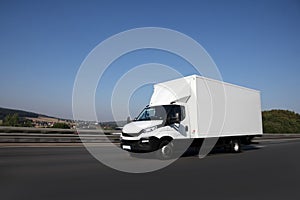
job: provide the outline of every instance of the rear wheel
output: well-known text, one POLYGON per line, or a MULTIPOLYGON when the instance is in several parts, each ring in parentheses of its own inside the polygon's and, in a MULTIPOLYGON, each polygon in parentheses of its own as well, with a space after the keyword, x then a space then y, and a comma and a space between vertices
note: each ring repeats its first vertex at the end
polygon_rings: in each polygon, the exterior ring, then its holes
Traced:
POLYGON ((159 148, 157 151, 157 157, 160 159, 164 160, 171 159, 174 153, 174 145, 172 141, 164 140, 160 143, 159 148))
POLYGON ((230 148, 231 152, 236 153, 242 152, 241 151, 241 145, 239 140, 238 139, 234 139, 232 140, 231 140, 230 144, 230 148))

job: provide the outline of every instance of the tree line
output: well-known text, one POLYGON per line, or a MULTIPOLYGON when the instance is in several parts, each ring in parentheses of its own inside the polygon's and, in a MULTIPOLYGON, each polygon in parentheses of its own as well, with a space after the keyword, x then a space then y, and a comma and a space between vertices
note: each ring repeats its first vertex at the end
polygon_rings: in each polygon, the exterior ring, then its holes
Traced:
POLYGON ((286 110, 272 110, 268 111, 263 111, 262 114, 263 127, 264 133, 300 133, 300 116, 299 114, 292 111, 286 110))

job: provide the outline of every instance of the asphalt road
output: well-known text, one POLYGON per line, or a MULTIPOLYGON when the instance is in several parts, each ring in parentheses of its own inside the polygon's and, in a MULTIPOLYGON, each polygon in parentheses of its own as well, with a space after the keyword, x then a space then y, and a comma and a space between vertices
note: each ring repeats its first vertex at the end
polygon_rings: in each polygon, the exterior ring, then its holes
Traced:
POLYGON ((0 147, 0 200, 11 200, 20 199, 24 200, 69 199, 159 199, 240 199, 273 199, 300 199, 300 163, 299 159, 300 145, 300 140, 276 141, 266 141, 244 148, 244 152, 236 154, 216 152, 203 159, 192 156, 183 157, 167 167, 158 171, 144 174, 132 174, 116 171, 105 166, 92 157, 83 147, 0 147))

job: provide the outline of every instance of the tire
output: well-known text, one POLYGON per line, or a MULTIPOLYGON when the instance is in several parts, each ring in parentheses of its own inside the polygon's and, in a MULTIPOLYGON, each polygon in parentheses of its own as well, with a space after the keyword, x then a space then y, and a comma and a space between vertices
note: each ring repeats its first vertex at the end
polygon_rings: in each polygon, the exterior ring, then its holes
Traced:
POLYGON ((232 141, 231 139, 230 145, 230 149, 232 153, 237 153, 241 152, 241 144, 239 140, 237 139, 233 139, 232 141))
POLYGON ((172 158, 174 154, 174 145, 172 141, 164 140, 160 143, 159 148, 157 151, 157 157, 162 160, 167 160, 172 158))

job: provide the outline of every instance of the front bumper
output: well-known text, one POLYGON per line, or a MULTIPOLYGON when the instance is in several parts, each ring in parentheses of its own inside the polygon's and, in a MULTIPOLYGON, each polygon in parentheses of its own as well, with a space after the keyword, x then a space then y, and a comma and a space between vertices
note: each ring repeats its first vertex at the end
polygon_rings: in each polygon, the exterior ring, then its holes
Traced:
POLYGON ((129 140, 121 139, 120 147, 125 150, 132 152, 137 152, 135 153, 142 152, 149 152, 156 151, 158 148, 159 144, 159 140, 155 138, 142 138, 139 140, 129 140))

